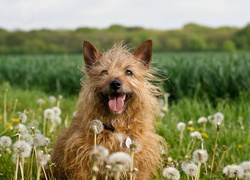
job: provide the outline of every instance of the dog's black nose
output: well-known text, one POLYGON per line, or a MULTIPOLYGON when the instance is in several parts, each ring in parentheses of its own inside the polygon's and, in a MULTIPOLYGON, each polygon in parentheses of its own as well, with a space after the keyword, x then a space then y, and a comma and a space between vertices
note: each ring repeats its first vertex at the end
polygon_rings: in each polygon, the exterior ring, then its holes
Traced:
POLYGON ((119 79, 115 79, 111 81, 110 84, 110 88, 114 90, 117 90, 121 88, 122 84, 122 83, 119 79))

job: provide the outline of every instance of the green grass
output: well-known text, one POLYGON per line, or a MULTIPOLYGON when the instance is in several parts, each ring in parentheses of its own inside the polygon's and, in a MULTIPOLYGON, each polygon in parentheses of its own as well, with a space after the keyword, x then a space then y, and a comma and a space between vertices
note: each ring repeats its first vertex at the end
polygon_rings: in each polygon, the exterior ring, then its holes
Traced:
MULTIPOLYGON (((223 151, 222 146, 224 145, 228 147, 221 165, 217 173, 213 174, 211 178, 223 179, 222 172, 223 167, 230 164, 238 164, 246 160, 250 160, 249 154, 250 148, 250 128, 249 123, 250 101, 250 95, 247 93, 242 93, 237 100, 226 99, 222 100, 215 106, 207 99, 199 99, 183 98, 176 102, 171 104, 164 118, 157 118, 157 132, 166 139, 169 145, 168 153, 163 158, 165 166, 166 165, 177 163, 176 167, 181 173, 182 179, 187 179, 180 167, 181 162, 186 158, 188 145, 191 141, 190 132, 187 128, 184 132, 184 137, 182 147, 182 149, 179 144, 179 137, 180 133, 176 126, 178 122, 187 122, 192 120, 194 129, 207 134, 208 138, 203 137, 204 141, 204 149, 208 150, 209 158, 207 165, 211 165, 211 161, 216 134, 216 129, 214 125, 208 122, 205 130, 200 129, 201 126, 196 122, 199 117, 204 116, 206 117, 220 111, 226 116, 221 126, 218 142, 218 147, 215 156, 215 161, 217 165, 220 160, 223 151), (243 118, 243 122, 244 130, 241 129, 241 125, 238 121, 239 116, 243 118), (166 160, 169 156, 173 159, 172 163, 168 163, 166 160)), ((1 121, 0 132, 1 136, 6 135, 11 137, 14 142, 17 138, 13 136, 17 133, 17 129, 7 130, 3 123, 3 97, 6 87, 9 88, 7 101, 8 115, 8 122, 12 123, 13 127, 15 126, 10 117, 15 100, 18 99, 18 105, 13 117, 18 117, 18 112, 22 112, 25 108, 28 112, 28 121, 24 124, 29 124, 33 118, 39 122, 39 129, 42 130, 43 112, 46 108, 50 108, 56 105, 54 104, 50 104, 48 99, 50 95, 37 90, 27 91, 13 88, 5 84, 0 89, 1 94, 0 97, 0 110, 1 121), (42 98, 47 102, 40 107, 37 103, 37 98, 42 98)), ((15 165, 12 160, 12 154, 4 154, 4 148, 2 148, 0 160, 1 165, 0 168, 0 179, 12 179, 15 169, 15 165)), ((62 115, 63 122, 60 127, 60 129, 65 127, 64 119, 67 117, 69 122, 75 109, 75 105, 77 100, 76 96, 70 96, 62 99, 61 103, 62 115)), ((48 135, 52 142, 47 148, 50 150, 53 143, 59 131, 53 133, 48 135)), ((200 141, 197 140, 193 150, 197 149, 201 149, 200 141)), ((208 176, 204 174, 204 169, 202 168, 201 179, 208 179, 208 176)), ((36 176, 35 169, 32 177, 36 176)), ((44 146, 39 148, 44 150, 44 146)))
MULTIPOLYGON (((225 145, 228 149, 220 166, 217 173, 205 175, 204 166, 202 166, 201 179, 226 179, 222 174, 223 167, 230 164, 239 164, 243 161, 249 161, 250 143, 250 114, 250 53, 175 53, 163 54, 159 53, 154 56, 153 66, 160 69, 160 77, 169 77, 162 86, 163 90, 171 93, 168 111, 163 118, 158 118, 156 124, 158 133, 165 138, 169 145, 168 153, 163 156, 164 166, 173 165, 181 172, 182 179, 187 179, 179 165, 187 158, 187 148, 192 141, 190 135, 190 129, 185 129, 183 139, 182 148, 179 143, 180 137, 180 132, 176 126, 179 122, 187 123, 192 119, 194 130, 207 134, 209 137, 203 137, 204 141, 204 149, 208 150, 209 158, 206 165, 210 168, 212 159, 214 146, 216 137, 216 127, 212 123, 208 122, 206 126, 206 130, 201 129, 201 125, 197 123, 197 119, 202 116, 207 117, 217 112, 222 112, 225 118, 221 125, 221 130, 218 137, 218 146, 215 155, 215 170, 221 158, 223 151, 222 146, 225 145), (244 119, 241 125, 238 120, 240 116, 244 119), (168 157, 172 158, 174 162, 167 162, 168 157)), ((17 107, 13 117, 18 119, 18 112, 28 111, 28 118, 27 125, 34 119, 39 122, 38 128, 42 131, 43 123, 43 111, 56 105, 49 103, 49 96, 53 95, 57 97, 62 94, 64 96, 61 102, 62 116, 63 122, 57 131, 48 135, 52 142, 47 148, 49 153, 53 143, 61 129, 65 128, 65 122, 69 124, 74 112, 80 85, 79 81, 82 77, 79 67, 83 66, 83 62, 82 55, 50 55, 28 56, 29 55, 15 56, 0 56, 0 136, 6 135, 11 137, 14 143, 17 139, 15 135, 18 129, 8 129, 4 124, 4 99, 5 89, 8 88, 7 103, 8 121, 13 128, 18 124, 12 121, 11 116, 16 99, 18 99, 17 107), (37 98, 42 98, 47 102, 40 107, 37 102, 37 98)), ((15 165, 12 161, 12 154, 7 154, 3 151, 6 149, 0 146, 0 179, 13 179, 15 169, 15 165)), ((193 150, 201 148, 201 142, 197 140, 193 150)), ((34 167, 33 180, 36 176, 36 172, 34 167)), ((39 148, 45 151, 45 147, 39 148)), ((188 159, 192 159, 190 153, 188 159)))
MULTIPOLYGON (((237 98, 241 92, 250 92, 250 53, 208 53, 154 53, 153 62, 153 66, 159 69, 159 77, 169 78, 164 81, 163 88, 164 89, 171 94, 171 99, 178 99, 184 97, 198 97, 205 96, 214 101, 218 98, 224 98, 228 97, 233 98, 237 98)), ((63 93, 64 95, 75 94, 79 91, 80 87, 79 81, 83 76, 78 68, 83 66, 83 57, 80 55, 12 55, 0 56, 0 82, 8 82, 15 87, 20 87, 24 89, 32 89, 36 88, 44 91, 48 93, 63 93)))

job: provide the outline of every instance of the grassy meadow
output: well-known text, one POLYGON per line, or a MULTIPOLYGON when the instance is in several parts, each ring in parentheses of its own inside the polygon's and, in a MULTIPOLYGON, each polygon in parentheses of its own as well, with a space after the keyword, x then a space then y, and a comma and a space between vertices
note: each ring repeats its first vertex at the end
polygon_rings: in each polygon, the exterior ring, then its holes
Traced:
MULTIPOLYGON (((168 149, 162 152, 162 168, 154 179, 166 179, 162 176, 163 168, 167 179, 178 179, 178 175, 169 173, 166 168, 174 167, 180 172, 180 179, 230 179, 249 179, 250 167, 236 166, 246 161, 250 162, 250 53, 208 53, 156 53, 154 57, 153 66, 160 70, 158 76, 165 80, 160 84, 165 94, 158 99, 163 111, 156 119, 157 133, 164 137, 168 143, 168 149), (204 160, 192 156, 194 152, 201 149, 207 151, 208 158, 204 160), (189 177, 191 169, 188 174, 185 161, 194 164, 193 170, 197 173, 189 177), (232 173, 223 169, 231 164, 232 173)), ((68 126, 73 116, 80 86, 80 80, 83 76, 79 70, 83 65, 82 55, 75 55, 10 55, 0 56, 0 137, 7 136, 11 138, 12 144, 5 144, 0 140, 0 179, 40 179, 40 175, 44 178, 43 168, 50 169, 51 165, 48 157, 45 164, 41 159, 50 154, 53 142, 56 138, 60 130, 68 126), (31 155, 24 158, 12 157, 18 149, 14 143, 19 140, 28 141, 27 134, 31 135, 31 155), (61 110, 60 119, 55 122, 44 117, 44 110, 58 106, 61 110), (46 120, 46 137, 37 138, 44 133, 44 120, 46 120), (27 116, 27 120, 23 117, 23 113, 27 116)))

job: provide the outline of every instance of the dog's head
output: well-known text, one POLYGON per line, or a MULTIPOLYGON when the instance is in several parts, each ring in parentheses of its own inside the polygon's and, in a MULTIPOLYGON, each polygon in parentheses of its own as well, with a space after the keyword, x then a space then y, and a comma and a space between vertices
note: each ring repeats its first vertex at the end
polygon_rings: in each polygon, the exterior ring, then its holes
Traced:
POLYGON ((88 77, 87 82, 88 87, 90 91, 94 92, 95 101, 100 103, 107 108, 111 112, 120 114, 129 107, 130 107, 136 104, 138 105, 142 99, 147 102, 147 93, 149 89, 147 79, 148 75, 150 71, 150 67, 152 56, 152 40, 148 40, 139 46, 133 54, 129 53, 128 49, 121 44, 117 44, 110 50, 106 52, 101 54, 95 46, 91 43, 84 40, 83 49, 85 65, 85 70, 88 77))

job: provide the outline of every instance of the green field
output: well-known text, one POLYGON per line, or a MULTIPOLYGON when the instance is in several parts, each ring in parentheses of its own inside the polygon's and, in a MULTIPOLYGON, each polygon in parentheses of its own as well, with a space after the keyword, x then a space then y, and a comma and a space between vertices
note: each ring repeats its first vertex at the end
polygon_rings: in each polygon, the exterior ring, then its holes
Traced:
MULTIPOLYGON (((156 121, 157 132, 165 138, 169 145, 169 149, 163 156, 163 167, 170 166, 176 167, 181 172, 181 179, 188 179, 181 167, 181 163, 186 160, 192 160, 192 154, 194 150, 202 148, 201 143, 208 154, 209 158, 205 165, 201 165, 201 179, 229 179, 224 177, 222 171, 225 166, 235 164, 239 164, 245 161, 250 161, 250 85, 250 53, 159 53, 154 56, 153 66, 159 69, 158 76, 165 79, 164 83, 160 84, 164 92, 171 93, 167 102, 166 98, 164 102, 163 114, 156 121), (224 119, 221 124, 219 133, 214 124, 209 121, 204 125, 197 123, 198 117, 207 117, 218 112, 223 113, 224 119), (180 142, 180 131, 176 128, 179 122, 187 123, 183 134, 182 142, 180 142), (203 140, 190 138, 190 133, 196 131, 200 132, 203 140), (188 121, 192 121, 194 125, 188 125, 188 121), (172 161, 167 161, 170 156, 172 161), (227 150, 222 149, 226 146, 227 150), (216 144, 216 135, 218 138, 216 144)), ((41 149, 46 153, 50 153, 53 142, 57 136, 59 129, 63 128, 69 124, 75 110, 75 106, 80 88, 79 82, 83 75, 79 70, 83 65, 82 55, 27 55, 17 56, 18 55, 0 56, 0 136, 7 136, 11 137, 13 144, 18 138, 16 135, 18 132, 17 126, 21 123, 17 120, 19 117, 19 112, 27 111, 27 122, 23 123, 28 127, 35 119, 38 123, 34 129, 43 131, 43 113, 45 109, 55 107, 57 102, 50 103, 49 96, 54 95, 58 99, 59 94, 63 96, 60 105, 62 122, 50 133, 46 133, 51 142, 45 146, 38 146, 37 150, 41 149), (36 102, 40 98, 45 99, 43 103, 39 104, 36 102)), ((13 150, 11 145, 10 148, 11 152, 5 150, 7 148, 2 146, 0 152, 0 179, 13 179, 15 171, 16 165, 12 160, 13 150)), ((24 174, 27 179, 36 179, 37 169, 33 158, 26 158, 24 162, 24 174), (34 164, 32 169, 30 164, 34 164)), ((19 169, 18 179, 22 179, 19 169)), ((161 176, 154 179, 163 179, 161 176)), ((163 170, 159 170, 160 175, 163 170)))

